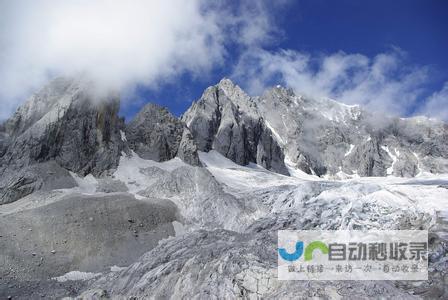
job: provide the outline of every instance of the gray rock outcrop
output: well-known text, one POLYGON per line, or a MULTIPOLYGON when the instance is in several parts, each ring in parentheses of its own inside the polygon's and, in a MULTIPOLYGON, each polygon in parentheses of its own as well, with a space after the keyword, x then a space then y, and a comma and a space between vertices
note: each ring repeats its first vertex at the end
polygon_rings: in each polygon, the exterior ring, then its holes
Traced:
MULTIPOLYGON (((0 172, 0 197, 3 203, 12 202, 40 187, 37 179, 33 185, 27 180, 23 181, 21 175, 17 176, 13 173, 28 174, 28 168, 38 170, 30 166, 41 163, 52 161, 64 169, 83 175, 90 174, 98 175, 117 166, 121 152, 126 150, 126 145, 122 139, 120 132, 124 127, 124 120, 118 116, 119 106, 119 99, 117 95, 95 95, 94 88, 90 83, 80 80, 60 78, 54 80, 34 95, 18 109, 14 115, 4 123, 3 141, 0 172), (20 189, 20 193, 12 192, 9 188, 20 189), (11 185, 11 177, 20 179, 15 182, 11 185), (27 188, 22 189, 18 186, 26 184, 27 188)), ((37 173, 34 177, 41 176, 37 173)))
POLYGON ((178 156, 187 163, 194 165, 199 165, 199 161, 197 153, 197 148, 194 142, 191 134, 185 124, 172 115, 167 109, 156 104, 149 103, 143 107, 130 123, 126 127, 126 139, 130 148, 136 152, 141 158, 159 161, 166 161, 178 156))
POLYGON ((394 118, 367 112, 356 105, 350 106, 325 98, 313 98, 301 96, 290 90, 278 86, 267 91, 261 96, 254 99, 263 118, 276 133, 275 137, 279 140, 285 155, 293 166, 311 174, 322 175, 334 175, 342 171, 348 175, 371 176, 383 176, 390 175, 412 177, 422 172, 440 173, 447 172, 446 163, 448 159, 448 145, 447 140, 448 126, 441 122, 422 117, 410 118, 394 118))
POLYGON ((69 170, 83 175, 91 173, 99 174, 117 165, 120 154, 125 148, 120 133, 124 126, 124 120, 118 117, 119 99, 117 95, 110 95, 94 98, 92 87, 87 83, 80 80, 56 79, 42 90, 31 97, 10 119, 5 122, 5 130, 10 138, 9 146, 2 158, 3 165, 12 165, 19 168, 38 162, 54 160, 61 166, 69 170))
POLYGON ((287 170, 283 162, 284 158, 282 151, 269 128, 263 123, 263 119, 259 113, 255 102, 237 86, 227 79, 223 79, 219 84, 208 88, 199 100, 192 105, 182 118, 189 128, 200 151, 209 151, 213 149, 239 164, 244 165, 252 162, 279 173, 288 174, 287 170))
POLYGON ((77 186, 76 182, 67 170, 61 167, 54 161, 49 161, 42 163, 38 163, 25 167, 14 172, 4 172, 1 182, 0 189, 0 204, 8 203, 20 199, 36 190, 49 191, 54 189, 69 188, 77 186))

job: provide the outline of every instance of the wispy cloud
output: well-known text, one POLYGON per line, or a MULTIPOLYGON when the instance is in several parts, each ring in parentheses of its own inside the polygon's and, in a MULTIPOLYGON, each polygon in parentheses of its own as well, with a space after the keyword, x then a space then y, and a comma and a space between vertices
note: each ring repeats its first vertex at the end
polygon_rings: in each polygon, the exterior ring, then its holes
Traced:
POLYGON ((0 91, 1 119, 7 117, 13 108, 33 90, 45 83, 53 75, 71 75, 81 73, 96 81, 101 87, 120 89, 138 84, 156 87, 162 81, 172 80, 181 74, 188 72, 194 75, 202 76, 215 67, 223 64, 227 54, 226 45, 246 47, 264 40, 268 40, 272 29, 264 4, 249 5, 249 1, 242 1, 236 4, 227 2, 210 2, 203 0, 164 0, 160 1, 148 0, 120 1, 100 0, 18 0, 16 1, 0 1, 0 80, 2 84, 0 91))
POLYGON ((359 54, 350 54, 339 52, 327 55, 312 56, 311 54, 292 50, 281 50, 273 53, 259 48, 247 52, 242 56, 234 71, 233 77, 235 78, 253 94, 259 94, 267 87, 279 83, 293 88, 296 92, 313 97, 330 97, 349 104, 359 104, 370 109, 405 116, 416 103, 428 78, 428 67, 407 67, 405 54, 397 48, 385 53, 379 54, 372 58, 359 54))
POLYGON ((370 58, 366 55, 341 52, 317 55, 293 50, 271 50, 282 38, 282 33, 276 24, 276 13, 287 5, 288 0, 276 1, 274 5, 269 1, 248 1, 164 0, 113 1, 109 0, 18 0, 14 1, 0 1, 0 88, 0 120, 5 119, 31 92, 44 84, 48 79, 57 75, 72 75, 81 73, 95 81, 100 87, 127 90, 138 84, 156 88, 162 83, 174 80, 186 73, 203 79, 217 67, 231 68, 235 64, 232 77, 252 94, 259 94, 268 86, 282 84, 293 88, 299 93, 315 97, 326 96, 350 104, 361 104, 369 109, 383 111, 391 114, 406 115, 413 111, 447 119, 446 105, 447 85, 440 91, 433 94, 426 102, 422 101, 423 93, 429 79, 429 69, 424 66, 409 66, 405 53, 397 48, 370 58))
POLYGON ((433 93, 430 97, 428 97, 422 106, 418 111, 418 113, 431 116, 444 121, 448 122, 448 82, 445 83, 441 90, 433 93))

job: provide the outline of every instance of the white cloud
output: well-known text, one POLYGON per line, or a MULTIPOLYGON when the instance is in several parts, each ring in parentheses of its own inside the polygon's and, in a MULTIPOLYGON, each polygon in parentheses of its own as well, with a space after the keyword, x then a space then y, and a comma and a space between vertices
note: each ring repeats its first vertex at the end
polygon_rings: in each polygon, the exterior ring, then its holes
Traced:
POLYGON ((348 104, 360 104, 370 109, 400 115, 406 115, 416 102, 427 79, 428 72, 427 68, 412 68, 406 67, 405 56, 398 48, 371 58, 361 54, 347 54, 343 52, 339 52, 329 55, 313 56, 309 54, 290 50, 283 50, 276 52, 271 52, 258 48, 247 52, 243 55, 235 69, 233 76, 238 81, 253 94, 260 94, 265 88, 279 83, 293 88, 296 92, 313 97, 330 97, 348 104))
POLYGON ((448 122, 448 82, 445 82, 443 88, 439 91, 434 93, 429 97, 428 97, 423 105, 418 112, 419 113, 437 118, 446 122, 448 122))
MULTIPOLYGON (((233 59, 228 60, 229 56, 242 53, 231 77, 241 83, 250 93, 259 94, 266 87, 280 83, 292 87, 299 93, 314 96, 327 96, 349 104, 358 103, 370 109, 406 116, 414 107, 428 78, 426 68, 408 68, 405 56, 398 48, 371 58, 361 54, 347 54, 343 52, 316 56, 292 50, 268 51, 262 47, 274 45, 282 36, 275 24, 273 10, 281 9, 289 0, 275 2, 242 0, 237 2, 229 1, 185 0, 134 0, 130 1, 108 0, 17 0, 0 2, 0 120, 7 118, 19 103, 24 101, 30 92, 42 86, 49 78, 60 75, 84 74, 106 89, 128 89, 139 83, 156 89, 160 83, 174 80, 186 72, 203 80, 216 67, 231 63, 233 59)), ((446 85, 443 90, 431 96, 422 112, 446 119, 446 110, 443 105, 447 90, 446 85)))
POLYGON ((226 43, 235 43, 247 47, 269 36, 271 28, 263 5, 250 5, 246 1, 232 7, 227 2, 217 2, 213 4, 204 0, 136 0, 130 1, 108 0, 16 0, 18 1, 0 1, 0 80, 2 84, 0 91, 1 119, 7 117, 16 106, 33 90, 39 87, 54 75, 71 75, 80 73, 91 78, 104 87, 120 89, 137 84, 143 84, 155 87, 162 81, 170 80, 185 72, 203 76, 215 66, 223 63, 226 56, 226 43))

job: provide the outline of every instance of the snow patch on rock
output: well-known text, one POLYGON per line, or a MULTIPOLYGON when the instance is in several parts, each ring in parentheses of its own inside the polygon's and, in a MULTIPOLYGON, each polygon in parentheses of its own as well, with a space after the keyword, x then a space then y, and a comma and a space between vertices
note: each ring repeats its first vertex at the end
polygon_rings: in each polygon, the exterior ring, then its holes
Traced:
POLYGON ((80 272, 82 271, 71 271, 61 276, 52 278, 54 280, 59 281, 57 282, 77 281, 85 281, 93 279, 98 277, 102 275, 102 273, 80 272))
POLYGON ((349 149, 344 155, 344 157, 346 157, 350 155, 355 147, 355 145, 351 144, 350 143, 350 147, 349 149))
POLYGON ((126 137, 126 134, 121 130, 120 131, 121 140, 124 142, 128 141, 127 140, 126 137))
POLYGON ((155 167, 168 171, 172 171, 177 168, 187 165, 179 158, 174 158, 168 161, 162 162, 158 162, 150 160, 146 160, 139 157, 136 153, 132 151, 130 155, 121 156, 119 165, 118 165, 117 169, 113 174, 113 178, 117 179, 125 183, 129 190, 129 192, 135 195, 139 192, 147 188, 152 182, 148 181, 148 177, 141 171, 146 168, 155 167))
POLYGON ((382 149, 387 152, 387 153, 393 161, 391 165, 386 171, 387 171, 387 175, 392 175, 394 170, 394 166, 395 164, 398 160, 399 153, 396 152, 396 149, 395 151, 397 155, 391 154, 393 153, 389 150, 388 146, 381 146, 382 149))
POLYGON ((270 129, 274 136, 277 141, 278 142, 282 145, 284 145, 286 143, 283 139, 278 133, 266 119, 265 122, 266 126, 270 129))

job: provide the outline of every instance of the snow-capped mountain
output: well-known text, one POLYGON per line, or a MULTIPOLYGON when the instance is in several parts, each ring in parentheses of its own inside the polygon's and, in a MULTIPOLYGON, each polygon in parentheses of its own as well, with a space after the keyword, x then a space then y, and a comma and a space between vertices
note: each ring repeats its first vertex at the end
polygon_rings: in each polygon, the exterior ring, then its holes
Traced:
POLYGON ((448 267, 448 149, 446 124, 424 118, 403 119, 378 116, 357 106, 348 106, 329 99, 314 99, 298 95, 291 90, 280 87, 272 88, 259 97, 251 97, 227 78, 208 88, 179 119, 160 106, 148 103, 128 124, 118 116, 119 100, 116 94, 98 95, 91 84, 81 80, 56 79, 33 96, 8 120, 0 128, 0 262, 0 296, 24 299, 78 297, 82 299, 117 298, 155 299, 162 298, 291 298, 295 297, 354 298, 380 297, 402 299, 448 297, 446 279, 448 267), (287 282, 277 280, 277 229, 428 229, 430 233, 430 280, 415 282, 351 282, 287 282))
POLYGON ((4 135, 0 172, 0 203, 7 203, 18 199, 36 190, 50 188, 60 188, 71 187, 72 178, 67 171, 72 171, 84 176, 91 173, 97 175, 107 170, 117 166, 122 151, 126 151, 127 146, 122 140, 120 133, 124 126, 124 120, 118 117, 119 103, 118 97, 112 94, 99 98, 94 98, 94 87, 89 83, 82 80, 75 80, 60 78, 51 82, 22 105, 13 116, 4 123, 4 135))
POLYGON ((260 97, 250 97, 228 79, 223 79, 218 85, 208 88, 203 95, 184 115, 182 119, 187 123, 201 151, 214 149, 239 164, 256 163, 276 172, 283 173, 286 165, 310 174, 345 177, 350 176, 383 176, 392 175, 404 177, 412 177, 422 172, 443 173, 448 171, 448 149, 446 141, 448 137, 448 124, 424 118, 416 118, 404 119, 380 116, 366 112, 358 106, 348 106, 329 99, 312 99, 295 94, 292 90, 278 86, 267 91, 260 97))

